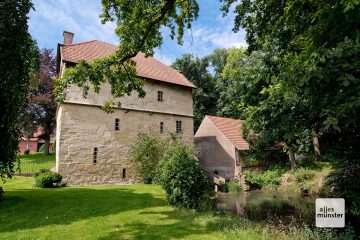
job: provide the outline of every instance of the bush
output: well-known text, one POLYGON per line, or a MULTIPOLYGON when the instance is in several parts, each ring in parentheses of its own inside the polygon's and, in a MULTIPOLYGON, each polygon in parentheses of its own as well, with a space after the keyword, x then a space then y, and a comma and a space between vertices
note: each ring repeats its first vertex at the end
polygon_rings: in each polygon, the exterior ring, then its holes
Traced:
POLYGON ((144 181, 148 181, 145 183, 151 183, 154 176, 159 163, 164 156, 167 148, 167 142, 158 138, 152 133, 142 133, 144 134, 139 134, 137 142, 131 147, 130 154, 130 161, 137 164, 136 169, 139 175, 143 177, 144 181))
POLYGON ((211 186, 208 180, 195 157, 194 156, 194 151, 188 147, 178 144, 174 144, 170 152, 162 162, 159 171, 159 176, 157 181, 164 189, 166 191, 167 199, 170 205, 177 207, 183 207, 187 208, 198 209, 208 204, 202 204, 208 202, 208 197, 207 197, 211 190, 211 186))
POLYGON ((226 183, 225 184, 225 188, 226 192, 239 192, 243 190, 242 186, 240 184, 232 182, 228 182, 226 183))
POLYGON ((1 186, 0 189, 0 202, 2 202, 4 198, 4 192, 1 186))
POLYGON ((146 175, 143 179, 143 183, 148 184, 152 184, 153 179, 151 177, 147 176, 146 175))
POLYGON ((24 155, 29 155, 30 154, 30 150, 28 149, 27 148, 24 152, 24 155))
POLYGON ((39 173, 36 175, 35 180, 36 184, 34 184, 38 187, 46 188, 50 188, 54 187, 61 186, 62 177, 61 174, 55 172, 45 171, 46 172, 39 173))
POLYGON ((261 189, 265 187, 270 186, 274 188, 276 188, 280 185, 281 181, 281 176, 285 171, 285 169, 281 166, 273 166, 263 172, 259 171, 250 171, 252 170, 245 171, 245 179, 251 190, 252 189, 261 189))
POLYGON ((303 183, 304 181, 313 179, 315 175, 310 169, 306 168, 300 168, 296 170, 295 174, 295 178, 297 183, 303 183))
POLYGON ((45 168, 41 168, 38 172, 35 173, 35 177, 39 176, 41 174, 46 173, 50 173, 51 171, 50 170, 45 168))

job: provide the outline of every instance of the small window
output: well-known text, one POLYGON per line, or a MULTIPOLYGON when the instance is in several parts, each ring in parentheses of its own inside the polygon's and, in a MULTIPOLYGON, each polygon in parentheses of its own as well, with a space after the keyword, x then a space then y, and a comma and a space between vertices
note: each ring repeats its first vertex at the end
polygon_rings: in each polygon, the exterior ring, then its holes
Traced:
POLYGON ((158 91, 158 101, 161 102, 163 101, 163 91, 158 91))
POLYGON ((126 177, 126 168, 123 168, 122 177, 124 180, 126 177))
POLYGON ((160 122, 160 133, 164 133, 164 122, 160 122))
POLYGON ((182 131, 182 121, 176 121, 176 133, 181 133, 182 131))
POLYGON ((97 159, 98 155, 98 149, 96 146, 93 151, 93 164, 97 164, 98 163, 97 159))
POLYGON ((120 129, 120 120, 121 119, 117 118, 115 120, 115 131, 119 131, 120 129))

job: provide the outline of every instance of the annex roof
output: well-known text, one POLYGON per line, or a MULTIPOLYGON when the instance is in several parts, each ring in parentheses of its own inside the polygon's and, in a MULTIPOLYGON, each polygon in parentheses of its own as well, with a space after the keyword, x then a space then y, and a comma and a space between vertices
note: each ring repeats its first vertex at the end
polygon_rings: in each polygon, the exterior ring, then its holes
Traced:
MULTIPOLYGON (((186 79, 186 77, 177 70, 160 62, 152 57, 147 57, 146 59, 144 53, 140 53, 133 58, 136 63, 136 71, 138 76, 141 77, 160 81, 184 86, 194 88, 196 87, 186 79)), ((69 45, 60 44, 60 49, 62 60, 68 62, 77 63, 83 60, 90 61, 108 56, 116 51, 117 46, 112 44, 96 40, 84 42, 73 44, 67 44, 69 45)))
POLYGON ((239 119, 226 118, 206 115, 208 116, 204 116, 206 117, 214 124, 216 128, 218 128, 227 139, 239 150, 248 150, 249 148, 249 144, 243 137, 242 129, 243 123, 243 121, 239 119))

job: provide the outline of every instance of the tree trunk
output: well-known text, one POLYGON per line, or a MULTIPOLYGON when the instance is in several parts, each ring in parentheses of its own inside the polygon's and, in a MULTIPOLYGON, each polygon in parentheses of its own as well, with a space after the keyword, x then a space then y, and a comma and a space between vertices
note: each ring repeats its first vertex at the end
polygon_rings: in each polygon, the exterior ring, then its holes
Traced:
POLYGON ((291 172, 294 172, 296 169, 296 164, 295 153, 291 150, 289 150, 289 157, 291 164, 291 172))
POLYGON ((313 143, 314 151, 315 155, 315 159, 318 161, 321 160, 321 155, 319 142, 318 135, 315 129, 314 128, 312 129, 313 143))
POLYGON ((44 150, 44 156, 48 156, 49 154, 49 147, 50 139, 45 139, 44 150))

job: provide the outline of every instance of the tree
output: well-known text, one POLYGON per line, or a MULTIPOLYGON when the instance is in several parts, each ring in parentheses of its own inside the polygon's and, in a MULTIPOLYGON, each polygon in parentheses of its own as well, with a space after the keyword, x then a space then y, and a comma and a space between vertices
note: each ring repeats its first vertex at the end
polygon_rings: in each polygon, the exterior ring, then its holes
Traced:
POLYGON ((29 106, 35 106, 37 109, 37 121, 38 125, 44 132, 38 137, 45 140, 44 154, 45 156, 49 154, 49 146, 51 134, 52 134, 56 125, 56 117, 57 105, 55 101, 55 97, 54 93, 55 83, 53 79, 56 74, 56 61, 52 49, 43 49, 40 54, 40 74, 39 81, 36 87, 33 91, 30 91, 29 98, 29 106))
POLYGON ((31 77, 31 72, 36 72, 37 66, 37 48, 35 43, 28 32, 28 13, 33 6, 29 0, 5 0, 0 2, 0 31, 3 35, 0 39, 0 70, 1 74, 0 89, 0 104, 1 108, 0 129, 0 177, 3 181, 12 174, 18 151, 18 142, 20 137, 19 122, 19 116, 25 105, 28 85, 31 77))
POLYGON ((193 93, 194 117, 194 131, 195 133, 206 114, 207 115, 216 115, 216 104, 218 97, 218 93, 215 87, 215 79, 211 75, 208 70, 209 65, 206 59, 195 58, 189 54, 185 54, 180 58, 176 59, 172 66, 182 72, 186 78, 192 82, 197 87, 193 93))
MULTIPOLYGON (((142 88, 143 83, 136 75, 135 62, 130 59, 135 56, 141 51, 147 56, 154 55, 154 49, 162 44, 162 39, 161 28, 166 27, 170 28, 170 34, 171 38, 177 37, 177 41, 181 44, 185 26, 190 29, 192 21, 197 18, 199 9, 197 2, 190 0, 185 1, 167 0, 154 1, 142 0, 138 1, 128 0, 121 1, 113 0, 102 0, 103 11, 100 17, 103 23, 114 21, 117 25, 115 32, 119 38, 120 45, 114 54, 106 58, 97 60, 91 63, 81 62, 71 69, 65 72, 63 79, 60 80, 56 90, 58 98, 61 102, 65 99, 66 93, 66 89, 69 84, 75 84, 84 89, 83 93, 86 97, 89 86, 89 82, 93 87, 95 92, 98 93, 101 85, 104 81, 108 81, 111 86, 111 90, 113 97, 120 97, 125 95, 129 95, 134 91, 138 91, 139 97, 143 97, 145 93, 142 88)), ((111 99, 104 104, 104 110, 110 113, 114 101, 111 99)))
MULTIPOLYGON (((265 66, 269 71, 271 80, 269 86, 264 87, 261 91, 267 97, 257 105, 249 109, 249 118, 247 122, 262 133, 269 132, 269 127, 273 127, 273 135, 260 134, 260 136, 272 136, 285 141, 289 150, 299 152, 307 149, 313 137, 317 150, 322 139, 327 143, 331 142, 335 143, 334 139, 342 139, 344 132, 348 134, 345 141, 338 145, 348 152, 354 152, 359 142, 358 127, 360 106, 358 101, 359 97, 359 62, 358 52, 359 46, 359 32, 360 20, 358 16, 360 5, 352 1, 285 1, 245 0, 235 6, 235 31, 245 27, 247 34, 248 52, 259 51, 264 51, 267 56, 265 66), (261 118, 263 124, 258 123, 261 118)), ((226 0, 223 9, 226 13, 234 0, 226 0)))

